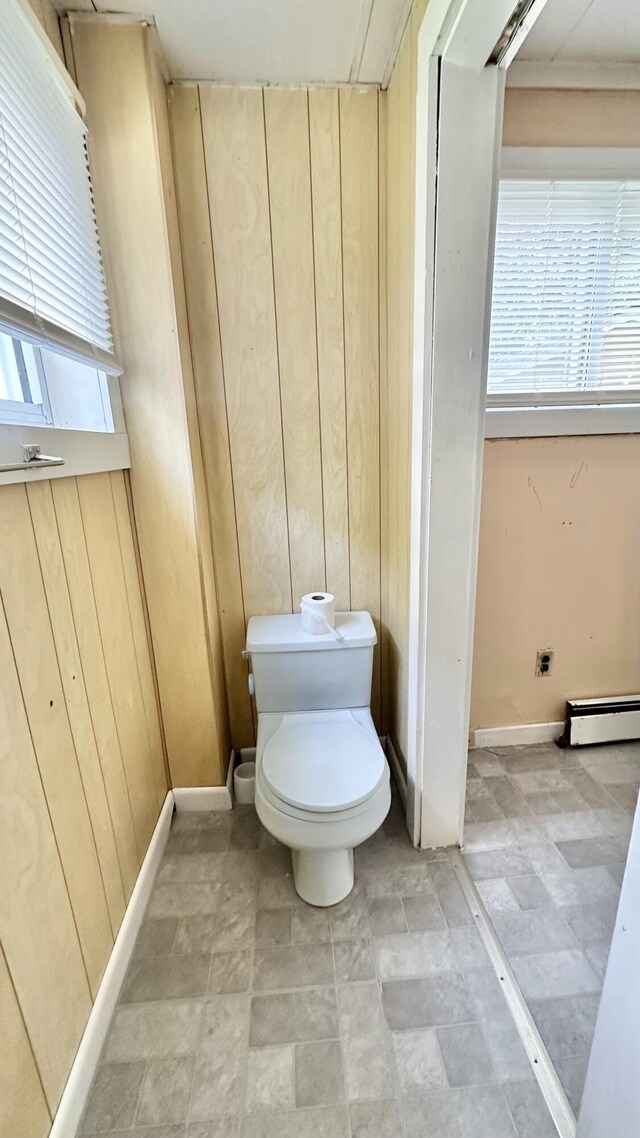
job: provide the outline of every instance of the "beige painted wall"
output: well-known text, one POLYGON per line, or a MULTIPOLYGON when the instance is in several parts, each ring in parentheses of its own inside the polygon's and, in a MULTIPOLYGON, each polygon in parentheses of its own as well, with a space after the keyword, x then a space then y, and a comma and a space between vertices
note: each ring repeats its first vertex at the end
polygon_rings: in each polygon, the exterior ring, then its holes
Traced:
POLYGON ((640 436, 594 436, 583 437, 489 441, 485 448, 471 725, 477 727, 562 720, 566 699, 635 693, 640 685, 640 436), (551 676, 535 677, 536 650, 551 647, 555 653, 551 676))
POLYGON ((506 88, 503 131, 503 144, 508 146, 585 147, 640 147, 640 91, 570 90, 526 89, 506 88))
MULTIPOLYGON (((482 505, 471 721, 472 728, 562 720, 565 699, 637 692, 640 688, 640 436, 610 436, 487 441, 486 445, 482 505), (551 677, 535 677, 536 650, 545 646, 556 650, 551 677)), ((640 94, 636 92, 516 90, 507 88, 503 141, 510 146, 640 146, 640 94)))
POLYGON ((0 1138, 42 1138, 48 1131, 168 787, 125 473, 119 472, 0 487, 0 865, 0 1138))
MULTIPOLYGON (((246 620, 253 614, 296 612, 301 594, 319 588, 335 592, 340 607, 370 609, 380 629, 379 294, 379 99, 376 90, 270 90, 174 85, 170 102, 177 192, 191 350, 214 555, 233 743, 236 747, 252 745, 254 734, 245 663, 241 660, 246 620)), ((373 708, 380 719, 380 653, 375 662, 373 708)))
POLYGON ((409 593, 409 527, 411 447, 414 237, 415 103, 416 94, 417 38, 427 0, 417 0, 413 7, 387 93, 382 97, 386 108, 387 152, 385 175, 386 204, 387 320, 386 380, 382 395, 381 435, 383 508, 382 574, 383 618, 387 631, 384 672, 386 679, 384 697, 387 702, 389 730, 402 765, 406 750, 409 593))

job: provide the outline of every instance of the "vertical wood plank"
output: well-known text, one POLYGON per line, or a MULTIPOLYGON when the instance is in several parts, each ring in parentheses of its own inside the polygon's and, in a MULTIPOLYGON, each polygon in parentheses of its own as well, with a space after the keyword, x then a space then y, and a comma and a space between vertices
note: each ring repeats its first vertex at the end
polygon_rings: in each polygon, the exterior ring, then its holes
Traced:
MULTIPOLYGON (((0 891, 0 937, 51 1113, 55 1111, 91 1008, 91 997, 76 928, 49 814, 53 817, 58 797, 55 793, 47 806, 37 765, 4 612, 0 604, 0 770, 2 793, 0 797, 0 863, 2 867, 2 887, 0 891)), ((72 798, 74 782, 71 778, 66 789, 72 798)), ((99 898, 90 897, 99 913, 99 898)), ((12 487, 3 487, 2 500, 12 487)), ((75 856, 82 859, 83 851, 78 851, 75 856)))
POLYGON ((385 426, 385 418, 388 405, 387 348, 387 317, 386 300, 387 278, 387 214, 386 210, 387 146, 387 99, 380 96, 378 102, 378 227, 379 273, 378 309, 379 317, 379 346, 380 466, 380 629, 380 732, 385 735, 389 732, 388 668, 388 574, 383 571, 383 550, 388 549, 389 527, 389 503, 386 488, 388 481, 388 438, 385 426))
POLYGON ((199 94, 196 86, 175 86, 171 88, 170 111, 177 195, 191 350, 211 526, 233 747, 250 746, 255 741, 250 700, 247 687, 247 669, 241 655, 245 639, 245 620, 235 506, 235 490, 232 473, 227 414, 219 330, 214 257, 211 235, 199 94))
POLYGON ((320 409, 322 450, 322 471, 327 589, 335 595, 338 609, 348 610, 351 606, 349 558, 349 505, 348 501, 342 270, 342 234, 338 92, 330 89, 315 89, 308 92, 312 185, 314 263, 320 409))
POLYGON ((83 670, 78 647, 53 503, 50 482, 41 481, 27 486, 27 493, 63 689, 73 738, 97 850, 113 934, 117 933, 125 909, 125 897, 112 824, 84 681, 83 670))
POLYGON ((407 45, 398 64, 398 127, 400 132, 398 160, 398 302, 399 334, 397 404, 398 457, 396 497, 397 527, 395 541, 395 556, 397 560, 396 587, 396 627, 399 647, 396 680, 396 720, 400 754, 404 758, 407 741, 407 683, 409 623, 409 536, 410 520, 413 353, 413 286, 414 202, 415 114, 412 110, 415 100, 415 90, 412 86, 412 75, 415 67, 411 39, 407 34, 407 45))
POLYGON ((95 842, 66 707, 32 525, 24 485, 4 486, 0 501, 0 587, 34 747, 68 887, 91 991, 95 996, 113 941, 105 894, 95 842), (20 549, 20 567, 18 572, 15 549, 20 549))
MULTIPOLYGON (((351 599, 353 608, 370 610, 379 627, 380 605, 379 373, 378 276, 378 94, 355 89, 342 89, 340 93, 341 173, 343 216, 343 277, 344 299, 347 429, 349 488, 351 599)), ((377 720, 380 707, 380 659, 376 651, 372 693, 372 709, 377 720)))
POLYGON ((158 806, 160 810, 165 800, 168 785, 164 751, 148 636, 144 615, 140 581, 134 545, 131 519, 123 472, 119 471, 110 473, 111 486, 128 604, 128 612, 140 683, 158 806))
POLYGON ((163 88, 148 42, 154 31, 140 24, 109 23, 98 19, 72 21, 74 57, 79 85, 86 100, 93 187, 103 248, 117 353, 127 377, 123 397, 132 460, 131 483, 170 768, 175 785, 207 785, 220 780, 227 756, 220 754, 218 709, 215 704, 207 588, 210 577, 203 564, 212 558, 206 539, 200 544, 198 457, 189 407, 189 382, 179 338, 183 307, 179 296, 181 280, 173 255, 175 247, 171 214, 171 177, 166 160, 168 149, 163 88), (126 193, 122 172, 128 172, 126 193))
POLYGON ((397 744, 397 692, 400 655, 404 648, 398 639, 398 581, 399 565, 398 534, 401 506, 398 494, 399 467, 405 458, 398 451, 399 327, 399 233, 398 210, 399 186, 399 128, 397 68, 393 74, 386 96, 388 137, 387 188, 387 307, 388 323, 387 346, 387 384, 386 399, 382 406, 382 429, 386 442, 387 453, 386 476, 383 491, 387 504, 387 540, 382 546, 382 567, 387 580, 387 636, 386 685, 389 710, 389 726, 394 743, 397 744))
POLYGON ((211 226, 217 278, 220 327, 242 575, 246 614, 291 612, 292 602, 275 321, 262 92, 255 90, 202 87, 200 91, 211 226))
POLYGON ((200 692, 197 704, 178 726, 183 738, 179 768, 175 762, 175 785, 183 785, 180 778, 202 785, 222 785, 225 779, 231 748, 228 705, 225 687, 223 654, 208 499, 189 339, 187 311, 172 154, 167 93, 161 47, 154 28, 149 28, 144 37, 147 72, 153 110, 172 285, 183 392, 187 422, 195 512, 195 546, 200 587, 203 623, 202 636, 194 637, 190 649, 190 666, 198 662, 198 654, 203 648, 198 668, 193 668, 194 686, 200 692))
POLYGON ((294 609, 302 595, 315 589, 324 589, 326 582, 319 409, 309 135, 307 91, 268 90, 264 91, 266 142, 280 388, 281 396, 292 591, 294 609))
POLYGON ((51 1124, 51 1117, 47 1106, 34 1057, 3 953, 0 948, 0 1134, 9 1138, 46 1138, 51 1124))
POLYGON ((112 700, 122 751, 139 853, 142 858, 147 848, 159 812, 152 767, 138 666, 130 629, 126 589, 109 474, 83 476, 77 483, 83 524, 112 700))
MULTIPOLYGON (((171 98, 174 150, 200 432, 207 475, 233 737, 236 745, 250 745, 244 670, 239 661, 245 618, 253 613, 289 611, 306 585, 304 572, 319 573, 320 553, 315 536, 323 525, 326 583, 343 608, 370 608, 381 635, 381 556, 380 351, 387 352, 379 307, 385 304, 385 264, 379 259, 386 237, 376 92, 308 91, 305 135, 305 93, 200 87, 200 106, 193 86, 177 86, 171 98)), ((377 715, 380 701, 380 653, 375 654, 373 705, 377 715)), ((387 609, 393 606, 390 567, 384 579, 387 609)), ((397 395, 390 376, 386 402, 391 412, 397 395)), ((391 530, 391 498, 385 497, 385 525, 391 530)), ((385 555, 390 558, 391 536, 385 539, 385 555)))
POLYGON ((105 783, 126 899, 130 897, 136 879, 140 861, 137 850, 132 815, 117 728, 113 710, 84 534, 76 478, 54 479, 51 485, 56 516, 86 688, 91 709, 93 726, 105 783))

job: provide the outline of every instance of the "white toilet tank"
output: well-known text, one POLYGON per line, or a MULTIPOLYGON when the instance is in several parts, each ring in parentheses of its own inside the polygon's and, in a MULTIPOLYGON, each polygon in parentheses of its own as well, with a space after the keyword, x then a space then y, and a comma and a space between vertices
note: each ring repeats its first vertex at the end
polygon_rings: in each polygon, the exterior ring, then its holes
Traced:
POLYGON ((368 611, 336 613, 336 631, 343 637, 339 641, 331 634, 312 635, 302 630, 300 614, 252 617, 248 625, 246 646, 251 658, 257 708, 259 712, 289 712, 361 707, 368 707, 370 703, 374 644, 377 638, 372 618, 368 611))

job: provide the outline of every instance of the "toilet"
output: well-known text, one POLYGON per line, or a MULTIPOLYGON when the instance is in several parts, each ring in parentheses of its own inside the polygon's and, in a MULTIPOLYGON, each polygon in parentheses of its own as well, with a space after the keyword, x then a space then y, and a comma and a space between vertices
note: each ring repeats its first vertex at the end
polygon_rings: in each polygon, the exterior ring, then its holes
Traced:
POLYGON ((247 652, 253 670, 250 680, 258 712, 255 801, 257 812, 266 830, 291 849, 295 888, 302 899, 314 906, 334 905, 349 895, 354 883, 354 848, 372 835, 384 821, 391 802, 389 767, 374 726, 370 706, 375 628, 369 612, 336 613, 335 632, 313 635, 303 631, 300 614, 252 617, 247 628, 247 652))

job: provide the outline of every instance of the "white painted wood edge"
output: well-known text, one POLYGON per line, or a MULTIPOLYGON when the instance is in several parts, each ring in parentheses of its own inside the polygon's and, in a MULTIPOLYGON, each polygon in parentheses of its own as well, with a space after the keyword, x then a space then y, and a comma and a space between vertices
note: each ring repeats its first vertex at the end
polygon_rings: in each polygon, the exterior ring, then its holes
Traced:
POLYGON ((471 748, 484 748, 496 746, 511 746, 553 742, 562 734, 565 725, 563 721, 556 721, 528 724, 519 724, 508 726, 471 730, 471 748))
POLYGON ((407 782, 391 738, 388 734, 383 740, 383 745, 401 800, 406 812, 407 804, 407 782))
POLYGON ((232 803, 230 791, 226 785, 222 786, 173 788, 176 812, 205 811, 228 811, 232 809, 232 803))
POLYGON ((637 900, 640 895, 640 804, 636 809, 613 935, 590 1055, 578 1123, 577 1138, 607 1138, 614 1135, 637 1135, 640 1131, 640 1096, 638 1092, 638 1071, 640 1067, 640 980, 638 966, 640 955, 640 907, 637 900))
POLYGON ((34 427, 12 424, 0 424, 0 462, 7 463, 21 460, 20 443, 27 442, 40 445, 42 454, 59 455, 64 459, 64 465, 0 473, 0 485, 67 477, 130 468, 131 464, 127 434, 119 432, 96 432, 48 427, 34 427))
POLYGON ((157 822, 112 950, 53 1123, 49 1138, 72 1138, 76 1133, 98 1065, 102 1049, 117 1003, 121 989, 169 835, 174 805, 174 792, 169 790, 157 822))
POLYGON ((640 433, 640 405, 622 405, 574 406, 568 407, 554 406, 530 408, 514 407, 509 408, 499 407, 486 408, 485 416, 485 439, 521 438, 526 437, 563 437, 575 435, 624 434, 640 433))

